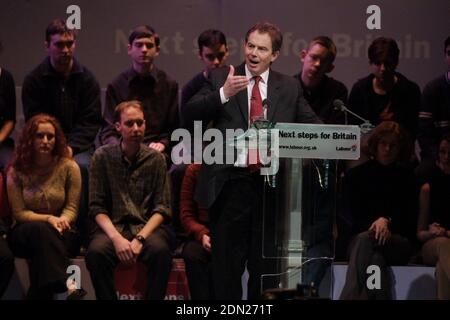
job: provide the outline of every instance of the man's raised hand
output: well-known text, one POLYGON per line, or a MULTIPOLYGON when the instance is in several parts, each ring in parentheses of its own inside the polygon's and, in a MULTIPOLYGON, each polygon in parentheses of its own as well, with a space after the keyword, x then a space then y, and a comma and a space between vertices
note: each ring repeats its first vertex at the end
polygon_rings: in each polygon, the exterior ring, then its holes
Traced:
POLYGON ((249 82, 246 76, 235 76, 234 74, 235 70, 233 65, 230 65, 230 68, 226 81, 223 86, 223 92, 226 99, 228 99, 247 87, 247 86, 249 82))

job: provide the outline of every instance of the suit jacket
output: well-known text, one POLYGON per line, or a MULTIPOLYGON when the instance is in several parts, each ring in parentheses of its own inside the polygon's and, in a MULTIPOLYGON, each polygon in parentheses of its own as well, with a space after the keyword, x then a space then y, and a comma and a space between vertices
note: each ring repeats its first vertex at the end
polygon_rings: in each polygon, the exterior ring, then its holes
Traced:
MULTIPOLYGON (((209 79, 198 93, 188 102, 183 110, 183 117, 190 123, 196 120, 202 120, 204 124, 212 120, 215 128, 221 131, 224 138, 226 129, 248 129, 248 97, 247 90, 243 90, 231 98, 225 104, 221 103, 219 90, 224 84, 229 72, 229 66, 210 71, 209 79)), ((301 86, 294 78, 270 70, 268 80, 267 99, 269 103, 267 111, 267 119, 273 123, 288 122, 322 123, 310 107, 304 98, 301 86)), ((214 203, 226 181, 237 177, 243 172, 232 165, 222 164, 214 164, 208 165, 204 163, 199 176, 196 200, 208 208, 214 203)), ((235 68, 235 75, 245 75, 245 63, 235 68)))

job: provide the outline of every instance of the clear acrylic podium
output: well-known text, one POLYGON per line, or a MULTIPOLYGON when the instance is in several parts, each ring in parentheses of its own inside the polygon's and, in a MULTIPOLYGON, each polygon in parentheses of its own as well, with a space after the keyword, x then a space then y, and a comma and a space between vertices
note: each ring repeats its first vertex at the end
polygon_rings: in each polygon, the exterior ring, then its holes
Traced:
POLYGON ((262 292, 270 288, 296 289, 298 284, 310 285, 315 287, 321 283, 334 256, 334 243, 333 228, 336 214, 337 196, 337 161, 333 160, 313 159, 282 159, 283 163, 276 177, 276 189, 266 184, 264 190, 262 246, 263 250, 262 255, 265 259, 271 259, 275 261, 276 269, 273 273, 263 274, 261 278, 261 286, 262 292))
MULTIPOLYGON (((278 172, 265 180, 264 187, 263 208, 262 257, 270 262, 272 271, 261 275, 261 292, 280 292, 286 299, 286 293, 291 291, 292 297, 315 295, 317 291, 308 293, 300 292, 304 289, 308 290, 318 288, 321 284, 321 297, 329 297, 331 282, 327 273, 335 254, 335 222, 339 192, 338 178, 340 163, 338 159, 359 159, 359 145, 360 141, 359 128, 355 126, 337 126, 317 125, 319 137, 321 130, 330 131, 350 128, 358 133, 356 141, 352 148, 358 149, 354 156, 342 155, 338 152, 333 152, 320 156, 321 159, 313 158, 287 157, 280 154, 278 172)), ((255 126, 257 130, 271 128, 288 132, 298 129, 299 124, 283 124, 271 125, 265 121, 255 126)), ((328 140, 318 144, 333 144, 331 150, 342 149, 340 141, 328 140)), ((236 138, 240 140, 256 135, 254 131, 236 138)))

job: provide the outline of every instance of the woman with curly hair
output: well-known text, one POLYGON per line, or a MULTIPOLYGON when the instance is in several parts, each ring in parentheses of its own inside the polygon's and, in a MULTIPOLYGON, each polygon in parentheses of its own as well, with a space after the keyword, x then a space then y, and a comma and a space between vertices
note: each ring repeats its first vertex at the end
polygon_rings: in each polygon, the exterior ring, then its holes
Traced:
MULTIPOLYGON (((66 282, 67 276, 66 270, 69 265, 68 252, 73 233, 71 227, 76 220, 81 187, 81 177, 78 165, 69 157, 69 153, 64 135, 60 125, 54 117, 42 113, 31 118, 25 125, 23 129, 11 163, 8 168, 7 175, 7 190, 15 224, 11 230, 10 245, 13 252, 16 256, 28 259, 30 270, 30 286, 27 297, 31 299, 51 299, 54 294, 68 291, 66 282)), ((69 297, 74 297, 80 294, 80 290, 74 290, 69 297)))
POLYGON ((347 173, 344 179, 344 209, 351 219, 351 234, 353 238, 348 249, 350 256, 345 285, 341 294, 341 299, 392 299, 390 274, 386 266, 393 265, 403 265, 407 263, 412 253, 412 244, 415 238, 417 213, 417 188, 413 171, 403 164, 407 162, 411 153, 411 145, 404 131, 398 123, 391 121, 385 121, 377 126, 370 137, 368 143, 371 159, 363 164, 352 169, 347 173), (368 266, 375 266, 379 268, 380 280, 371 289, 368 283, 373 272, 368 270, 368 266))

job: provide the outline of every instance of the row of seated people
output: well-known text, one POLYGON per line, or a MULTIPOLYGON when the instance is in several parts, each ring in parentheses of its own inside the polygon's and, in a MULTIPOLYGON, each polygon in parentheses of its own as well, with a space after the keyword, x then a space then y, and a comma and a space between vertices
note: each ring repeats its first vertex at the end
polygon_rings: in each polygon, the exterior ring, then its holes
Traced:
MULTIPOLYGON (((25 79, 22 88, 23 113, 26 121, 39 112, 52 115, 60 121, 72 153, 82 172, 82 192, 81 211, 86 212, 88 189, 87 168, 95 147, 94 142, 97 135, 100 145, 117 142, 118 138, 112 118, 115 106, 124 101, 137 100, 143 102, 146 118, 153 120, 147 127, 144 142, 151 147, 162 152, 169 158, 171 150, 170 135, 182 123, 183 127, 192 128, 192 121, 180 120, 179 112, 207 81, 210 71, 225 66, 229 54, 225 35, 219 30, 207 30, 198 37, 198 56, 206 67, 183 87, 180 109, 178 105, 178 84, 162 70, 156 67, 155 60, 160 53, 160 39, 154 29, 148 26, 135 27, 129 37, 128 52, 133 66, 120 74, 107 86, 103 117, 101 110, 100 87, 93 73, 75 59, 76 33, 68 28, 63 20, 54 20, 48 26, 45 33, 45 39, 48 55, 25 79)), ((349 108, 375 125, 385 120, 392 120, 401 124, 411 135, 412 139, 418 138, 424 163, 419 170, 424 171, 436 158, 435 149, 438 137, 449 131, 449 117, 446 109, 450 100, 448 72, 434 80, 424 87, 422 99, 419 87, 396 70, 399 63, 399 49, 395 40, 381 37, 374 40, 368 50, 371 74, 355 82, 347 100, 347 89, 343 83, 327 76, 333 69, 337 52, 336 47, 330 38, 322 36, 312 39, 306 48, 299 53, 303 68, 295 76, 303 91, 303 95, 314 112, 326 123, 344 123, 344 114, 334 108, 333 101, 339 99, 348 104, 349 108)), ((0 69, 0 166, 5 166, 13 150, 13 140, 9 137, 14 128, 16 113, 14 82, 11 74, 6 69, 0 69)), ((450 66, 450 37, 443 43, 446 62, 450 66)), ((178 191, 184 170, 174 173, 175 187, 178 191)), ((349 123, 357 123, 357 118, 349 118, 349 123)), ((176 213, 178 201, 174 201, 176 213)))
MULTIPOLYGON (((437 296, 441 299, 449 299, 450 218, 446 213, 447 196, 450 189, 450 135, 445 136, 439 143, 438 160, 429 181, 418 189, 414 173, 407 165, 411 153, 407 135, 397 122, 386 121, 376 127, 368 142, 370 160, 348 171, 344 178, 344 211, 351 217, 351 239, 348 249, 350 263, 341 299, 391 299, 390 276, 386 269, 388 265, 405 265, 413 255, 416 241, 422 244, 421 255, 425 264, 436 266, 437 296), (382 271, 381 290, 369 290, 365 284, 366 270, 369 265, 378 265, 382 271)), ((123 155, 116 144, 96 151, 90 173, 92 190, 90 215, 96 223, 86 256, 86 261, 98 299, 116 299, 113 271, 117 263, 131 264, 139 260, 148 266, 148 299, 163 299, 170 270, 175 237, 167 221, 170 216, 168 186, 164 157, 141 144, 145 122, 138 124, 144 118, 141 104, 132 101, 120 104, 118 108, 123 155), (135 207, 140 210, 144 205, 146 216, 129 209, 135 207), (128 214, 124 214, 124 205, 128 206, 128 214), (133 156, 136 168, 131 168, 133 156)), ((68 290, 66 282, 69 257, 73 255, 74 235, 73 224, 76 218, 81 185, 80 169, 70 156, 60 124, 51 116, 37 115, 28 122, 23 131, 12 163, 7 172, 7 189, 14 220, 11 230, 6 230, 5 220, 1 225, 6 236, 1 239, 0 294, 6 289, 13 270, 13 256, 8 247, 8 243, 14 255, 29 259, 31 284, 27 298, 51 298, 54 294, 68 290)), ((190 164, 186 171, 181 190, 181 222, 188 235, 181 254, 185 262, 190 292, 193 299, 214 299, 214 286, 211 279, 211 243, 208 210, 195 200, 195 185, 202 165, 190 164)), ((69 289, 69 297, 81 297, 82 290, 69 289)), ((2 203, 2 212, 8 204, 2 203)))
MULTIPOLYGON (((93 152, 92 143, 99 127, 88 119, 99 119, 100 102, 98 92, 98 87, 93 76, 73 58, 75 35, 63 22, 53 21, 47 29, 46 38, 49 56, 39 68, 32 72, 25 82, 23 92, 24 113, 29 120, 34 113, 45 112, 52 114, 60 121, 69 144, 69 155, 73 155, 80 166, 82 179, 80 210, 80 216, 87 213, 87 192, 93 193, 87 185, 89 184, 87 165, 93 152), (76 112, 60 114, 62 110, 71 110, 74 105, 80 105, 76 112), (75 86, 79 91, 70 92, 75 86)), ((150 121, 145 130, 143 141, 154 150, 168 154, 169 150, 169 137, 172 130, 178 126, 177 85, 153 65, 153 59, 159 54, 158 37, 151 27, 142 26, 135 29, 130 35, 129 52, 133 64, 132 68, 122 74, 108 86, 104 116, 106 124, 101 131, 100 140, 105 142, 118 139, 115 120, 113 114, 114 107, 122 101, 136 98, 143 102, 145 118, 150 121), (150 86, 154 89, 153 93, 145 89, 150 86), (162 117, 164 124, 158 124, 162 117)), ((409 132, 410 136, 415 137, 420 99, 420 91, 417 86, 395 71, 399 56, 399 51, 394 39, 379 38, 374 41, 369 49, 369 58, 374 74, 356 84, 350 93, 349 103, 355 111, 366 117, 375 124, 388 120, 395 120, 402 124, 409 132), (404 103, 408 97, 415 97, 412 102, 404 103), (365 100, 370 94, 375 97, 365 100)), ((342 115, 335 111, 332 102, 338 98, 346 102, 347 91, 341 83, 325 75, 333 70, 333 62, 336 55, 336 47, 328 37, 318 37, 311 42, 306 50, 301 51, 303 68, 297 78, 303 90, 303 94, 313 109, 325 123, 338 123, 343 120, 331 120, 334 116, 342 119, 342 115)), ((195 94, 206 83, 212 69, 223 66, 228 53, 226 43, 221 40, 213 45, 199 45, 199 55, 208 67, 190 82, 183 92, 182 106, 192 99, 183 95, 190 93, 195 94), (188 85, 198 86, 193 89, 188 85)), ((435 126, 434 116, 433 112, 423 112, 423 118, 429 128, 435 126)), ((174 186, 172 206, 176 208, 178 193, 174 186)), ((120 230, 129 237, 136 235, 136 230, 120 230)), ((247 33, 246 49, 251 45, 247 33)), ((184 119, 184 126, 189 127, 191 122, 184 119)), ((445 131, 445 121, 438 122, 442 124, 442 131, 445 131)), ((81 227, 87 219, 80 217, 81 227)), ((223 38, 212 32, 216 40, 223 38)), ((182 180, 184 170, 176 178, 182 180)), ((229 72, 229 79, 233 78, 233 72, 229 72)), ((127 219, 135 219, 131 213, 127 219)), ((446 54, 449 45, 445 42, 446 54)), ((252 63, 246 60, 246 67, 252 63)), ((442 87, 440 80, 438 91, 442 87)), ((448 79, 448 73, 444 80, 448 79)))
MULTIPOLYGON (((149 268, 147 299, 163 299, 172 263, 175 237, 170 226, 170 203, 169 182, 164 155, 142 144, 145 128, 143 108, 138 101, 120 103, 115 116, 122 142, 97 149, 90 166, 90 206, 89 219, 93 222, 88 249, 85 258, 98 299, 116 299, 113 271, 119 262, 129 266, 139 260, 149 268)), ((64 134, 58 121, 52 116, 40 114, 31 118, 26 124, 22 132, 11 163, 7 170, 7 193, 14 221, 6 239, 2 238, 2 291, 12 270, 12 257, 5 240, 14 255, 29 260, 30 287, 26 296, 31 299, 48 299, 67 291, 68 299, 81 298, 84 292, 77 284, 66 284, 70 256, 74 254, 76 230, 74 224, 77 217, 81 188, 81 176, 79 167, 70 155, 64 134)))
POLYGON ((437 294, 438 299, 450 299, 449 264, 450 250, 449 227, 450 220, 446 212, 446 192, 448 192, 450 179, 449 170, 450 135, 444 136, 439 144, 438 159, 426 183, 421 186, 411 167, 411 144, 405 131, 396 122, 386 121, 376 127, 368 141, 370 160, 348 171, 343 179, 343 213, 350 222, 350 241, 347 248, 349 263, 345 284, 340 299, 392 299, 392 279, 387 269, 388 265, 406 265, 421 247, 419 255, 425 265, 436 266, 437 294), (381 290, 370 290, 366 284, 368 268, 371 264, 381 268, 381 290))

